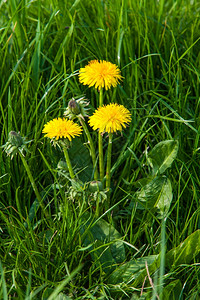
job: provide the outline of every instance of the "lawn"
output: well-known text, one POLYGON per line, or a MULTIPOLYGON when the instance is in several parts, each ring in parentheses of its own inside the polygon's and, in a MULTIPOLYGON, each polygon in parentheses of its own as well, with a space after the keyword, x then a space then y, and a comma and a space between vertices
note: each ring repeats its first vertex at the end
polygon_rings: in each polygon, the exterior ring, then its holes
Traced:
POLYGON ((196 0, 139 1, 127 0, 5 0, 0 2, 0 55, 1 59, 0 78, 0 128, 1 132, 0 165, 0 299, 52 300, 57 299, 131 299, 189 300, 200 299, 200 141, 200 2, 196 0))

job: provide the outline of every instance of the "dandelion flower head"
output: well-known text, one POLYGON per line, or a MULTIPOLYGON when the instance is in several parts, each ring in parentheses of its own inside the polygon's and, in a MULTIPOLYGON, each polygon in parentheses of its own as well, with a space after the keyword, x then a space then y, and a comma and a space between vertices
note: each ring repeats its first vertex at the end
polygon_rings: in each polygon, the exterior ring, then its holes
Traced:
POLYGON ((79 81, 84 85, 88 85, 89 87, 94 86, 96 89, 101 90, 99 89, 104 88, 107 90, 112 87, 110 86, 116 87, 120 80, 122 80, 122 77, 120 73, 120 69, 114 64, 110 62, 99 60, 101 61, 95 60, 91 60, 84 68, 80 68, 79 73, 79 81))
POLYGON ((48 138, 59 140, 57 139, 67 138, 70 142, 75 136, 79 136, 81 134, 82 130, 82 129, 79 125, 75 123, 71 120, 68 120, 64 118, 55 118, 44 125, 44 128, 42 132, 45 133, 45 137, 50 137, 48 138))
POLYGON ((98 108, 90 118, 89 121, 90 126, 95 130, 99 129, 100 134, 101 133, 105 132, 112 133, 117 131, 121 131, 130 123, 131 119, 131 114, 128 109, 127 109, 122 105, 117 104, 115 103, 111 103, 111 104, 103 106, 98 108))

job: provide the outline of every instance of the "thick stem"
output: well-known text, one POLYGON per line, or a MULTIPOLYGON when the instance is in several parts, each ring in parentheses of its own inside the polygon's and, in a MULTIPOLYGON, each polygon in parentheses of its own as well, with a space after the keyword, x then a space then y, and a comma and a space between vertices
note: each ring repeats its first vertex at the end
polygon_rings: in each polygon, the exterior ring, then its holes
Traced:
POLYGON ((109 133, 108 149, 107 150, 107 161, 106 176, 106 187, 108 190, 109 192, 111 180, 111 171, 110 173, 111 167, 111 161, 112 145, 112 133, 109 133))
POLYGON ((103 89, 101 88, 99 92, 99 105, 100 107, 103 106, 103 89))
POLYGON ((83 128, 88 139, 89 145, 90 147, 90 151, 92 159, 94 171, 94 180, 98 181, 98 172, 96 164, 97 161, 96 156, 94 145, 93 141, 87 126, 82 118, 79 118, 79 120, 83 128))
POLYGON ((103 151, 103 138, 100 132, 98 135, 98 142, 99 158, 99 168, 100 176, 100 180, 103 181, 104 175, 104 166, 103 151))
MULTIPOLYGON (((103 183, 104 173, 104 167, 103 150, 103 138, 100 132, 98 135, 98 141, 99 157, 99 169, 100 175, 100 179, 103 183)), ((103 106, 103 89, 100 89, 99 98, 99 105, 100 107, 103 106)))
POLYGON ((70 159, 68 153, 67 149, 68 148, 64 147, 63 148, 65 159, 67 164, 71 179, 73 179, 75 176, 75 174, 74 174, 70 159))

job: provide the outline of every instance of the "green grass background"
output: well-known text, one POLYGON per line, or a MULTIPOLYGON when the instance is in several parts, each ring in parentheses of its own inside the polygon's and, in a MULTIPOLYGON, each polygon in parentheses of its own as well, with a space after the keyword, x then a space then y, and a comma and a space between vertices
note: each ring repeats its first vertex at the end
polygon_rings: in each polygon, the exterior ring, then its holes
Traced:
MULTIPOLYGON (((116 102, 122 104, 130 110, 132 115, 132 123, 122 135, 115 135, 113 143, 112 165, 126 154, 125 158, 118 168, 113 168, 112 182, 114 191, 111 200, 112 206, 124 198, 112 220, 124 241, 140 250, 138 256, 160 254, 160 231, 161 225, 156 217, 138 213, 127 214, 125 208, 128 193, 132 194, 135 190, 134 182, 148 174, 145 153, 162 140, 175 139, 179 140, 179 152, 173 166, 168 172, 173 187, 173 199, 170 209, 170 214, 166 224, 166 247, 167 251, 177 246, 191 234, 200 228, 200 182, 199 178, 200 170, 199 140, 200 126, 199 108, 200 56, 200 4, 198 0, 137 1, 129 0, 78 0, 74 1, 48 0, 11 0, 0 2, 0 119, 1 145, 6 144, 10 130, 14 130, 32 141, 29 146, 30 152, 26 156, 37 186, 48 205, 47 210, 52 204, 51 217, 54 225, 48 230, 43 214, 38 213, 34 221, 34 226, 23 224, 36 197, 19 157, 14 157, 13 161, 0 149, 0 241, 1 299, 107 299, 140 299, 141 287, 130 286, 128 291, 122 288, 118 296, 112 294, 111 288, 107 283, 104 272, 92 262, 89 253, 83 250, 79 233, 82 210, 79 205, 65 197, 64 191, 52 186, 56 177, 56 166, 60 158, 58 152, 43 138, 42 129, 45 123, 55 117, 62 116, 69 100, 73 97, 86 96, 94 109, 97 105, 98 93, 94 88, 87 88, 79 83, 77 74, 80 67, 85 66, 91 59, 103 59, 119 65, 124 81, 115 89, 109 90, 104 97, 104 103, 116 102), (62 218, 58 217, 62 210, 62 218)), ((173 265, 166 270, 167 280, 180 280, 176 299, 199 299, 200 285, 199 256, 195 261, 175 267, 173 265)), ((127 261, 135 255, 135 249, 127 245, 126 252, 127 261)), ((90 181, 91 172, 87 169, 82 174, 90 181)), ((85 160, 83 152, 82 156, 73 158, 80 162, 85 160)))

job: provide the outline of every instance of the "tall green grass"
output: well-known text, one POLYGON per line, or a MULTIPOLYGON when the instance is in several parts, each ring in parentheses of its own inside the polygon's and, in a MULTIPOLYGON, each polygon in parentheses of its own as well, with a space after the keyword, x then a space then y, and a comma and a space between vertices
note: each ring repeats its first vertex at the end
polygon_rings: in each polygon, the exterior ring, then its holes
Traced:
MULTIPOLYGON (((32 141, 28 147, 30 153, 26 154, 26 159, 50 217, 45 219, 42 210, 36 207, 35 194, 19 156, 10 159, 1 148, 0 153, 0 273, 0 299, 65 299, 146 299, 187 299, 198 299, 200 294, 199 271, 199 256, 176 264, 171 254, 167 254, 200 228, 199 132, 200 128, 199 107, 200 53, 200 20, 199 16, 200 4, 197 0, 140 1, 122 0, 96 1, 90 0, 80 1, 11 0, 0 3, 0 55, 1 59, 0 78, 0 115, 1 145, 6 144, 10 130, 18 131, 32 141), (44 140, 42 133, 43 126, 49 120, 62 115, 70 99, 85 95, 91 103, 91 109, 97 106, 98 92, 80 85, 77 74, 80 67, 85 66, 91 59, 103 59, 119 65, 124 81, 115 89, 110 90, 105 96, 105 103, 115 102, 125 105, 132 113, 132 123, 122 136, 116 134, 113 141, 112 166, 112 190, 111 201, 112 213, 99 216, 117 229, 125 246, 126 261, 161 254, 163 261, 160 270, 149 269, 149 278, 147 272, 150 261, 148 263, 143 281, 125 283, 119 287, 117 283, 110 283, 108 274, 94 255, 96 248, 101 247, 92 242, 87 245, 83 243, 81 230, 93 218, 89 212, 85 221, 88 200, 85 186, 69 190, 68 181, 61 176, 57 167, 61 154, 44 140), (127 208, 137 189, 135 181, 149 176, 149 167, 147 163, 147 153, 160 141, 178 139, 179 147, 178 155, 171 168, 166 172, 172 184, 173 196, 167 220, 163 223, 157 217, 156 212, 138 210, 135 205, 131 211, 127 208), (64 183, 60 186, 59 175, 64 183), (159 282, 164 284, 165 289, 159 286, 159 282)), ((75 149, 70 153, 84 183, 91 180, 91 167, 86 151, 74 155, 75 149)), ((105 242, 105 246, 109 248, 109 242, 105 242)))

